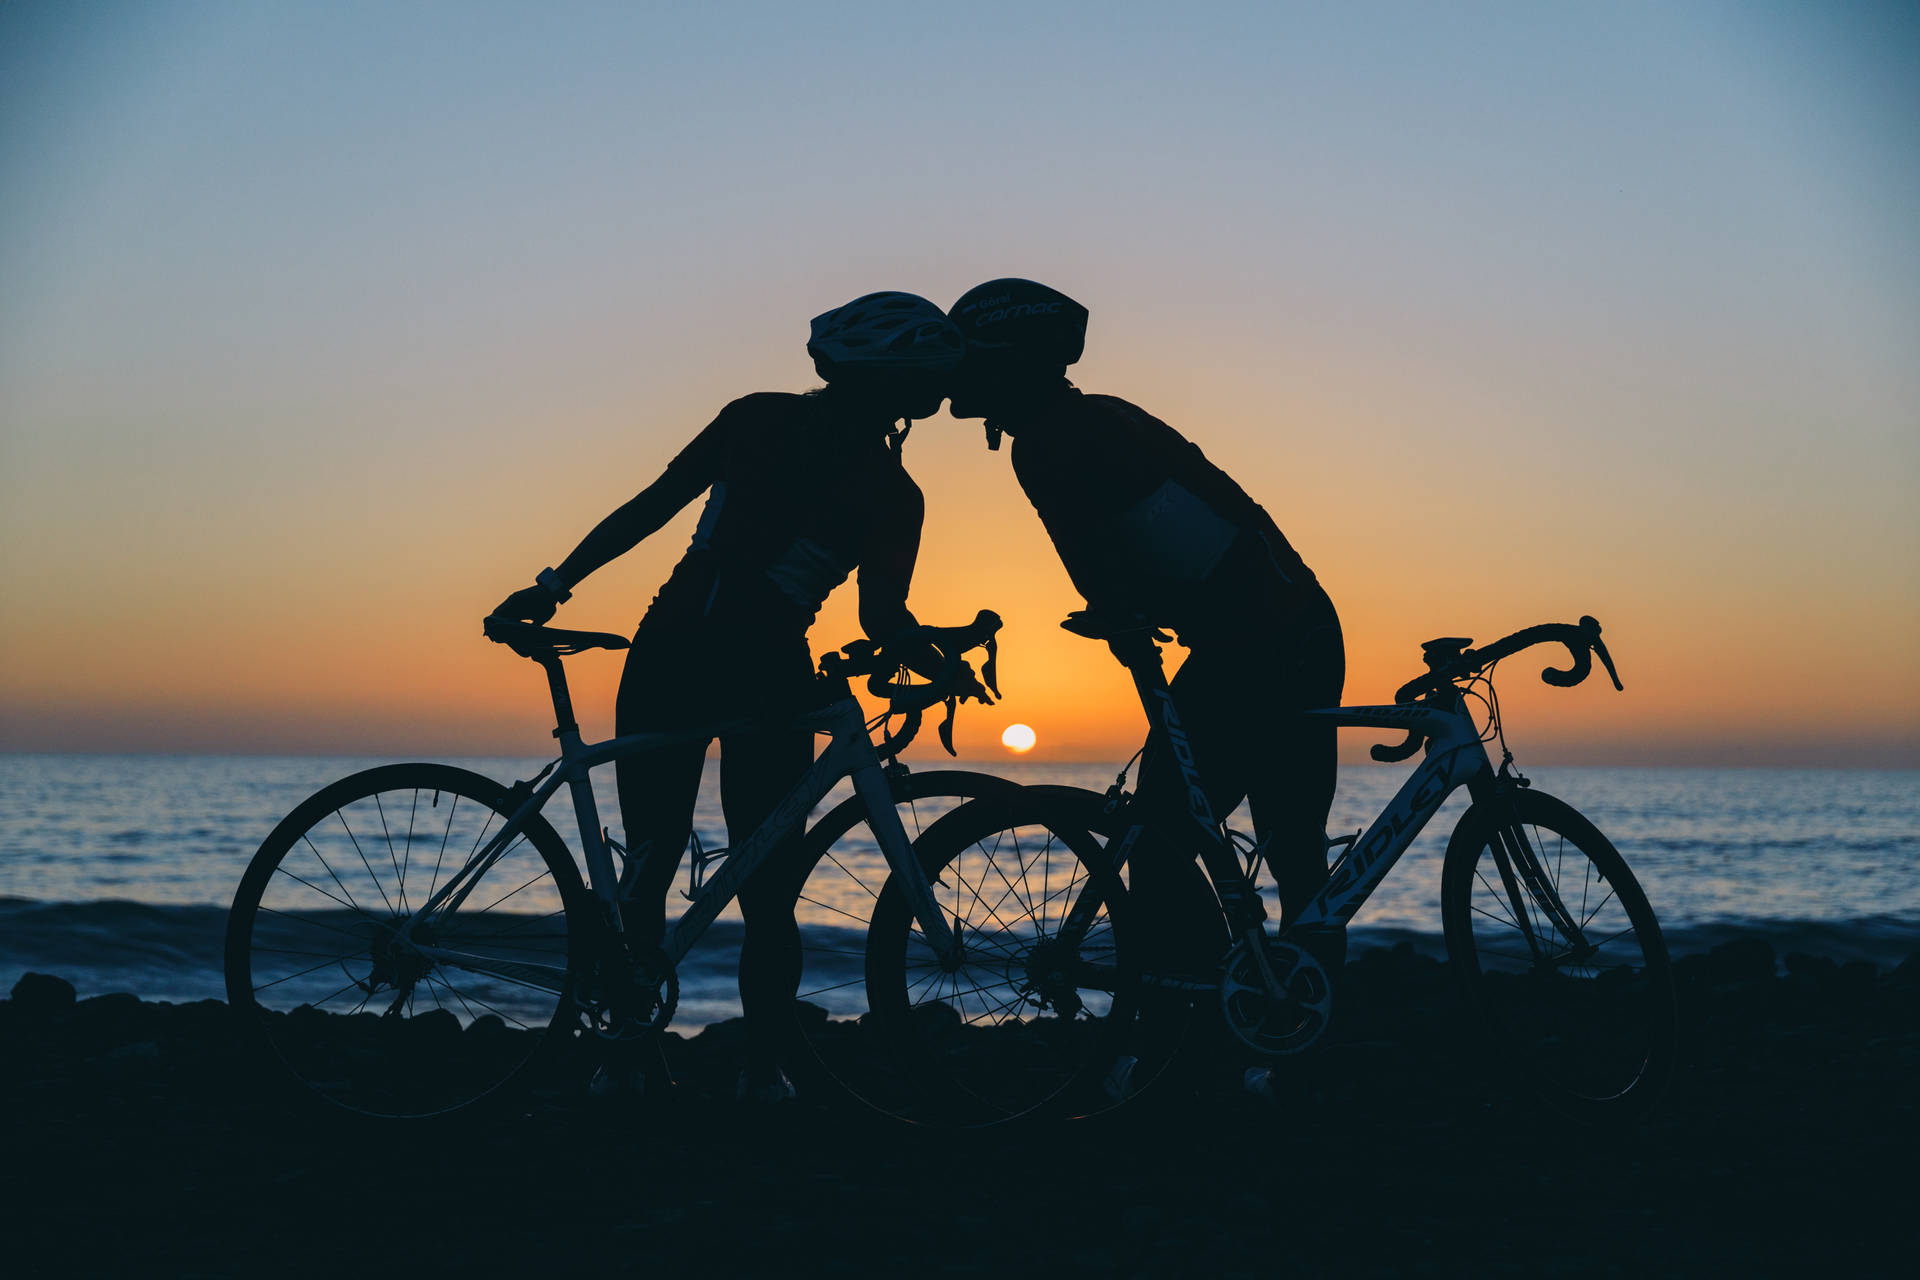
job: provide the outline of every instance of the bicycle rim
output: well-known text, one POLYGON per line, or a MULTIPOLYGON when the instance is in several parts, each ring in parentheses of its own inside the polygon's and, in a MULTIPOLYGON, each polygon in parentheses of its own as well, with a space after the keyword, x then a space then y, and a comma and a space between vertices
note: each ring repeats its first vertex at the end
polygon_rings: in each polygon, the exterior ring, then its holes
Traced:
POLYGON ((578 874, 563 844, 543 819, 516 834, 457 904, 416 919, 425 902, 503 827, 512 807, 504 787, 466 770, 425 764, 387 766, 342 779, 299 805, 266 840, 245 874, 229 918, 226 963, 229 997, 292 1073, 316 1095, 344 1109, 378 1117, 423 1117, 452 1111, 492 1097, 535 1065, 573 1013, 570 979, 577 944, 566 907, 580 898, 578 874))
POLYGON ((1676 1033, 1675 995, 1665 945, 1651 907, 1624 861, 1592 824, 1552 796, 1522 790, 1467 818, 1450 848, 1443 878, 1443 917, 1450 952, 1466 997, 1478 1009, 1503 1061, 1523 1083, 1562 1112, 1586 1121, 1638 1116, 1655 1104, 1671 1073, 1676 1033))
POLYGON ((943 915, 961 941, 959 957, 944 962, 929 944, 898 886, 890 884, 876 904, 867 950, 871 1055, 857 1091, 868 1103, 904 1119, 931 1124, 979 1126, 1044 1114, 1081 1114, 1100 1106, 1099 1079, 1114 1065, 1120 1030, 1133 1019, 1132 985, 1122 963, 1123 908, 1088 836, 1052 819, 1046 806, 1016 795, 983 800, 957 810, 930 829, 915 847, 943 915), (1077 904, 1089 912, 1071 933, 1064 928, 1077 904))

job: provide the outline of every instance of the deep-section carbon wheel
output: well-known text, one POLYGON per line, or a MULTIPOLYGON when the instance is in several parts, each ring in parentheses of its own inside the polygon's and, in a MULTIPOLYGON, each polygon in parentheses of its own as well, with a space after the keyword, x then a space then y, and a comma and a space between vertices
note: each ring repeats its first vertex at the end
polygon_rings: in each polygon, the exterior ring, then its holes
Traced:
POLYGON ((1591 1122, 1636 1117, 1656 1104, 1672 1073, 1676 1044, 1676 996, 1664 940, 1647 899, 1617 851, 1592 824, 1565 803, 1537 791, 1513 789, 1470 809, 1451 838, 1443 873, 1442 904, 1448 951, 1468 1002, 1483 1016, 1502 1068, 1564 1113, 1591 1122))
POLYGON ((931 826, 915 847, 944 918, 959 937, 959 953, 943 959, 929 944, 898 883, 890 882, 875 905, 866 954, 869 1054, 864 1072, 844 1082, 868 1103, 905 1119, 936 1124, 985 1125, 1041 1113, 1082 1113, 1102 1106, 1101 1079, 1112 1069, 1133 1015, 1132 980, 1124 965, 1125 900, 1101 862, 1099 845, 1030 793, 1018 791, 964 805, 931 826))
POLYGON ((578 871, 558 834, 537 814, 482 870, 430 915, 417 914, 503 827, 514 806, 506 788, 482 775, 440 764, 398 764, 372 769, 335 782, 302 803, 269 835, 244 874, 227 923, 225 967, 230 1005, 260 1032, 297 1078, 322 1097, 349 1110, 385 1117, 418 1117, 447 1112, 486 1098, 525 1073, 574 1016, 569 975, 586 946, 567 909, 583 899, 578 871))

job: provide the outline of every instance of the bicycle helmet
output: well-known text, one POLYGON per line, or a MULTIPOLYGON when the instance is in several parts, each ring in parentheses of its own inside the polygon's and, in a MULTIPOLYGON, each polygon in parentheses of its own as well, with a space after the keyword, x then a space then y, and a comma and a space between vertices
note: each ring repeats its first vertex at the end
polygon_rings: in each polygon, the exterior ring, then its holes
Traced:
POLYGON ((807 349, 821 377, 830 382, 847 374, 942 373, 956 368, 966 349, 959 330, 933 302, 911 293, 887 291, 867 294, 814 318, 807 349))
POLYGON ((1062 293, 1030 280, 1003 277, 977 286, 958 298, 950 313, 971 348, 995 352, 1024 363, 1063 367, 1075 363, 1082 355, 1088 317, 1087 309, 1062 293))

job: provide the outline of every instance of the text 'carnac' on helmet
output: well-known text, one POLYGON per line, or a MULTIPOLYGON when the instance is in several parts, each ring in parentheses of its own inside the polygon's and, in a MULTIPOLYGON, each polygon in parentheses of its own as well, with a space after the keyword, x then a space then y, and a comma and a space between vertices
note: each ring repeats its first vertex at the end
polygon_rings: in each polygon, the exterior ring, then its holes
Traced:
POLYGON ((1004 277, 977 286, 958 298, 950 313, 971 347, 1025 362, 1063 366, 1075 363, 1082 356, 1088 317, 1087 309, 1063 293, 1031 280, 1004 277))
POLYGON ((867 294, 813 319, 807 350, 821 376, 829 381, 844 374, 946 372, 956 368, 964 353, 964 342, 959 331, 936 304, 920 296, 902 292, 887 291, 867 294))

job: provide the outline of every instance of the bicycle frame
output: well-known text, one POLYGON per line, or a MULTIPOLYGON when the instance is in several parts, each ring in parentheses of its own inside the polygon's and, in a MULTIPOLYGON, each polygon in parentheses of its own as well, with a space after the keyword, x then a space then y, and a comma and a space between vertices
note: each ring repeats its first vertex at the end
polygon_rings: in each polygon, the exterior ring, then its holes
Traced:
MULTIPOLYGON (((1354 839, 1331 868, 1326 882, 1289 929, 1346 925, 1455 790, 1466 787, 1478 803, 1496 796, 1496 772, 1462 696, 1456 689, 1441 702, 1438 695, 1417 703, 1311 709, 1299 714, 1327 719, 1337 726, 1413 730, 1426 738, 1425 758, 1370 827, 1354 839)), ((1187 807, 1200 857, 1234 933, 1255 942, 1264 936, 1265 911, 1254 886, 1232 850, 1223 822, 1213 814, 1156 650, 1128 664, 1145 709, 1160 724, 1186 788, 1187 807)), ((1524 901, 1531 901, 1575 947, 1584 946, 1583 932, 1550 889, 1524 840, 1502 829, 1496 837, 1494 857, 1516 917, 1536 957, 1543 951, 1524 901)), ((1115 842, 1114 871, 1122 868, 1147 824, 1136 818, 1115 842)), ((1074 907, 1062 932, 1075 937, 1088 926, 1097 907, 1086 894, 1074 907)), ((1271 977, 1263 943, 1253 949, 1261 967, 1271 977)), ((1173 985, 1191 988, 1196 984, 1172 977, 1173 985)))
MULTIPOLYGON (((848 692, 822 708, 779 723, 787 727, 805 726, 831 739, 813 763, 750 838, 729 852, 720 869, 701 887, 689 909, 667 928, 660 948, 676 966, 783 839, 796 830, 842 777, 850 777, 889 865, 906 892, 914 914, 936 954, 950 960, 958 943, 935 901, 892 800, 892 792, 868 732, 861 706, 848 692)), ((649 750, 774 726, 770 723, 735 721, 694 730, 629 734, 596 743, 583 742, 576 726, 557 730, 562 755, 540 772, 545 782, 515 784, 527 794, 505 825, 406 920, 399 934, 424 956, 461 967, 504 972, 526 981, 538 969, 543 984, 559 990, 565 971, 447 950, 412 938, 415 925, 444 909, 455 909, 560 786, 570 787, 592 891, 614 931, 622 932, 617 876, 601 828, 589 776, 593 768, 649 750)))
POLYGON ((1317 709, 1305 714, 1333 721, 1336 726, 1413 729, 1427 736, 1425 758, 1367 830, 1351 843, 1329 871, 1327 882, 1294 922, 1296 927, 1347 923, 1351 919, 1450 796, 1460 787, 1478 788, 1493 776, 1493 767, 1474 721, 1457 705, 1450 708, 1420 704, 1317 709))
MULTIPOLYGON (((1426 757, 1371 826, 1351 844, 1330 870, 1327 883, 1293 923, 1293 928, 1342 924, 1350 920, 1451 794, 1463 785, 1479 793, 1491 783, 1493 768, 1477 728, 1456 694, 1449 705, 1429 703, 1323 708, 1301 712, 1342 726, 1416 730, 1427 737, 1426 757)), ((1197 835, 1199 855, 1236 935, 1263 932, 1266 914, 1255 889, 1233 853, 1222 820, 1214 815, 1156 651, 1150 662, 1143 658, 1128 664, 1144 709, 1162 730, 1185 785, 1190 834, 1197 835)), ((1134 820, 1118 840, 1113 869, 1120 870, 1146 825, 1134 820)))

